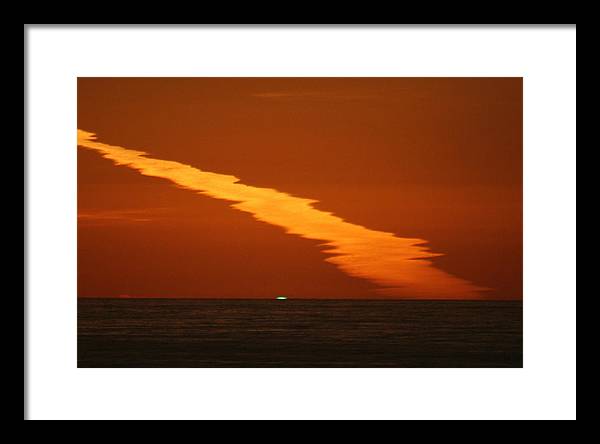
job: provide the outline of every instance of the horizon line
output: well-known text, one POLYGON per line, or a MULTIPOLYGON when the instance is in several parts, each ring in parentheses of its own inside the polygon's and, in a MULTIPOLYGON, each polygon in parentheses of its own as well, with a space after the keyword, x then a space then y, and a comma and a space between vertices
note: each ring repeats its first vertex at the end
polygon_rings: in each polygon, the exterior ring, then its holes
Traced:
MULTIPOLYGON (((412 301, 435 302, 445 301, 468 302, 523 302, 523 298, 505 298, 483 299, 464 299, 426 298, 384 298, 362 297, 358 298, 314 297, 297 297, 285 296, 289 302, 291 300, 314 301, 412 301)), ((209 301, 249 301, 253 300, 260 301, 275 301, 278 296, 268 297, 185 297, 145 296, 130 296, 126 297, 120 296, 77 296, 77 300, 104 300, 108 299, 121 300, 186 300, 209 301)))

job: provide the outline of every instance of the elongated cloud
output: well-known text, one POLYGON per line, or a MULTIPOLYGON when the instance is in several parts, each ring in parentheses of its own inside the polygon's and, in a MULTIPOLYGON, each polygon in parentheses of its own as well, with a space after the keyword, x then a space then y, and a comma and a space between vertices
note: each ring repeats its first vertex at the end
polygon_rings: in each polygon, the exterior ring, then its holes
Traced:
POLYGON ((379 286, 377 292, 390 297, 432 299, 480 299, 484 289, 436 268, 429 259, 437 255, 424 246, 425 240, 398 237, 391 233, 373 230, 347 222, 329 212, 322 211, 312 207, 316 200, 297 197, 272 189, 255 187, 239 183, 240 179, 234 176, 208 172, 178 162, 151 158, 145 152, 97 142, 94 133, 78 130, 78 145, 95 151, 116 164, 126 166, 138 171, 143 175, 167 179, 181 187, 204 195, 233 202, 231 206, 238 210, 249 213, 257 220, 284 228, 287 233, 323 242, 324 250, 329 256, 323 259, 334 264, 342 271, 351 276, 366 279, 379 286))

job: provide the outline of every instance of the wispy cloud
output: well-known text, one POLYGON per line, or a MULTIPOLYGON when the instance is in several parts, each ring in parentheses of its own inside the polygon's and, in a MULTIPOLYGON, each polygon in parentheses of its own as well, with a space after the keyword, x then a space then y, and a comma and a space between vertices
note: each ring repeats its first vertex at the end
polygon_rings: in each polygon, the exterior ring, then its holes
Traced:
POLYGON ((379 96, 370 94, 354 94, 342 92, 324 91, 271 91, 269 92, 261 92, 253 93, 252 96, 259 99, 289 101, 352 101, 376 99, 379 96))
POLYGON ((122 223, 142 223, 149 222, 161 217, 161 213, 164 213, 165 208, 148 208, 146 209, 123 209, 105 210, 87 209, 78 211, 78 220, 80 223, 99 224, 122 223))

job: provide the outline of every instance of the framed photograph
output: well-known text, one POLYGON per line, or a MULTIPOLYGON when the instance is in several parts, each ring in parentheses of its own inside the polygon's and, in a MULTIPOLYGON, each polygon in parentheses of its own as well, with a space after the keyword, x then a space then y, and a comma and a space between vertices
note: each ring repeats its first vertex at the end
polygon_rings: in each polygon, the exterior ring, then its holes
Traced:
POLYGON ((342 27, 66 26, 26 25, 27 196, 26 379, 26 419, 575 419, 575 254, 576 28, 569 25, 531 29, 524 27, 342 27), (540 399, 551 379, 555 401, 540 399))
POLYGON ((91 367, 522 367, 522 78, 314 78, 78 78, 78 366, 91 367))

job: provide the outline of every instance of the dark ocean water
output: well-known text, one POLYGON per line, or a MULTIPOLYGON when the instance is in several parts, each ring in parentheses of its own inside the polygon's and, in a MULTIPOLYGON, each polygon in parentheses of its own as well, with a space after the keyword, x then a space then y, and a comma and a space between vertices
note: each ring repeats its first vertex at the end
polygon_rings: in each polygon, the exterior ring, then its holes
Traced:
POLYGON ((522 367, 522 302, 410 301, 217 300, 79 299, 78 304, 78 367, 522 367))

